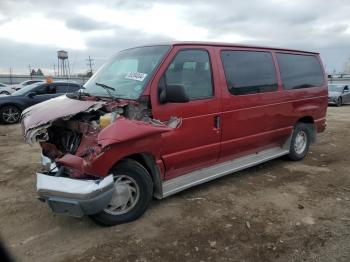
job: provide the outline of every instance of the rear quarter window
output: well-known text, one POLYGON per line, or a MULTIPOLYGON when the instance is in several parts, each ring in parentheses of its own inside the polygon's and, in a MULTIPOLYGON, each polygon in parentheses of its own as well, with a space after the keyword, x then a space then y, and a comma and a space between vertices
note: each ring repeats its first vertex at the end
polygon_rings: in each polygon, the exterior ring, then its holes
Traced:
POLYGON ((324 84, 324 77, 322 68, 318 58, 316 56, 308 55, 289 54, 283 53, 277 53, 277 58, 279 66, 284 90, 296 89, 321 86, 324 84))

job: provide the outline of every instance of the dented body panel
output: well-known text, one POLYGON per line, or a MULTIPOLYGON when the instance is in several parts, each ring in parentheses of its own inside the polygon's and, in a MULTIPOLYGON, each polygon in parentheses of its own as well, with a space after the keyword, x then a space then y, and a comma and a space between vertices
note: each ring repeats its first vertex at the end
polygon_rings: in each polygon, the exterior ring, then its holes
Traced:
MULTIPOLYGON (((284 146, 290 140, 295 124, 299 121, 310 125, 315 134, 324 131, 327 102, 327 81, 319 86, 289 90, 284 89, 280 70, 277 59, 277 53, 284 53, 311 56, 319 58, 319 54, 293 50, 235 45, 195 43, 174 43, 156 66, 152 67, 152 74, 129 72, 123 80, 118 79, 121 89, 129 84, 130 76, 133 76, 129 96, 140 93, 138 99, 125 99, 109 96, 111 91, 118 95, 118 86, 111 87, 104 85, 103 96, 93 95, 62 96, 31 107, 24 111, 22 117, 23 133, 28 144, 40 143, 46 167, 51 170, 39 177, 44 181, 55 181, 55 176, 64 177, 63 181, 78 180, 77 185, 81 185, 80 180, 99 181, 110 176, 112 169, 122 160, 127 158, 135 160, 145 168, 152 178, 154 195, 158 198, 163 198, 163 188, 169 188, 174 180, 180 183, 181 177, 215 176, 212 172, 230 173, 221 169, 231 165, 230 161, 237 159, 244 159, 245 166, 249 166, 251 159, 256 159, 251 163, 261 163, 262 159, 269 159, 289 153, 284 146), (208 57, 207 66, 198 69, 210 68, 212 95, 198 99, 190 99, 185 103, 160 102, 160 86, 177 55, 184 50, 203 50, 208 57), (237 95, 230 93, 220 53, 227 50, 266 52, 271 56, 276 78, 276 91, 237 95), (257 153, 263 151, 274 152, 273 148, 284 149, 271 156, 257 153), (44 175, 53 176, 46 180, 44 175)), ((72 214, 91 214, 81 209, 78 199, 69 199, 60 201, 56 199, 60 210, 71 203, 75 207, 71 210, 72 214)), ((190 74, 186 71, 181 77, 187 74, 193 77, 199 72, 190 74)), ((173 65, 175 76, 179 68, 173 65)), ((199 184, 191 180, 188 184, 199 184)), ((191 68, 191 62, 185 69, 191 68)), ((207 181, 202 177, 200 181, 207 181)), ((56 194, 52 191, 51 197, 56 194)), ((63 185, 58 182, 57 186, 63 185)))
MULTIPOLYGON (((43 154, 48 157, 55 163, 69 169, 69 176, 75 178, 82 178, 90 176, 99 177, 105 177, 113 166, 121 159, 129 155, 140 153, 140 152, 152 155, 156 160, 160 160, 160 148, 161 134, 165 132, 170 132, 174 129, 161 122, 152 120, 146 121, 145 120, 129 119, 119 115, 114 121, 104 128, 100 128, 97 123, 92 122, 90 123, 79 120, 71 119, 80 114, 89 114, 103 109, 107 115, 111 111, 118 109, 118 106, 124 107, 129 106, 127 102, 116 103, 115 101, 81 100, 72 99, 66 96, 62 96, 50 100, 27 109, 22 116, 22 121, 23 133, 27 142, 31 144, 39 141, 43 150, 43 154), (56 126, 66 128, 71 131, 80 135, 79 144, 73 152, 65 152, 50 141, 50 129, 55 130, 56 126)), ((131 102, 132 110, 129 114, 135 117, 139 117, 135 109, 138 103, 131 102)))
POLYGON ((23 133, 26 138, 28 142, 31 141, 29 133, 33 129, 38 129, 45 125, 49 125, 53 121, 59 118, 69 118, 74 115, 78 113, 83 111, 96 110, 101 107, 103 103, 95 101, 87 101, 75 100, 68 98, 65 94, 56 98, 51 99, 28 108, 22 112, 22 121, 23 133))

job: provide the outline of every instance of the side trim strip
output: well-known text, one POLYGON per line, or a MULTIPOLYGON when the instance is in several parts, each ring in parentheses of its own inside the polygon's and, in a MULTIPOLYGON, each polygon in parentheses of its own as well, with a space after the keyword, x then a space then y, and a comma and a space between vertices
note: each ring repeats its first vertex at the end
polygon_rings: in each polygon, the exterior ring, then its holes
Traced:
POLYGON ((163 193, 163 198, 167 197, 174 194, 189 188, 206 182, 229 174, 235 172, 248 168, 278 157, 285 155, 289 153, 289 140, 284 147, 276 147, 252 154, 245 156, 232 160, 209 167, 198 170, 192 172, 169 180, 162 183, 163 193))

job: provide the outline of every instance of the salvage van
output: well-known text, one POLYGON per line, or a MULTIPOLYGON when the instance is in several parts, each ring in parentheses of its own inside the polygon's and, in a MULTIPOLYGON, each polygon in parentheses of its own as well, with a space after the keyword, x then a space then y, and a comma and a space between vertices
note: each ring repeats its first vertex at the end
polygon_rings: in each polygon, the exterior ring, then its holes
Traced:
POLYGON ((21 121, 24 137, 29 144, 41 143, 43 170, 36 174, 39 199, 47 203, 53 212, 78 217, 87 215, 100 224, 114 225, 135 220, 142 215, 153 198, 161 199, 191 187, 285 155, 294 161, 304 159, 311 143, 315 142, 317 133, 325 131, 328 94, 324 70, 318 53, 284 49, 216 43, 188 42, 176 42, 168 44, 143 46, 121 51, 100 68, 79 92, 63 95, 28 108, 23 112, 21 121))

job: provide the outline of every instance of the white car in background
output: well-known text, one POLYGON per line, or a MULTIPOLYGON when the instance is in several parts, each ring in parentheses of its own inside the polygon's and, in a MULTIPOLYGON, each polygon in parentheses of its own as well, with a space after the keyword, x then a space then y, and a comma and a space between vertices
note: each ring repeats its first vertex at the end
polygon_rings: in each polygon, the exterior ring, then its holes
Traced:
POLYGON ((0 95, 9 95, 15 91, 14 89, 13 89, 8 85, 1 83, 0 84, 0 95))
POLYGON ((9 86, 13 89, 14 89, 14 91, 18 90, 26 86, 30 85, 34 83, 42 82, 46 82, 43 80, 27 80, 25 81, 24 81, 18 84, 13 85, 9 86))

